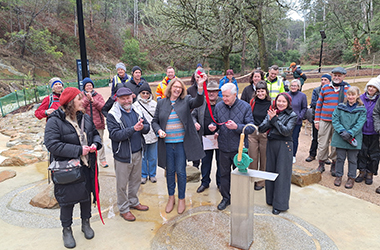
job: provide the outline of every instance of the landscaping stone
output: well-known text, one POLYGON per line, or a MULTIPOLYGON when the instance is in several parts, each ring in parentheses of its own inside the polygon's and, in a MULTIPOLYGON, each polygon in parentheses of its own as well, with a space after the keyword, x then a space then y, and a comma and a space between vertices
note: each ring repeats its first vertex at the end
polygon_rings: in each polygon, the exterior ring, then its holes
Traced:
POLYGON ((291 181, 292 183, 301 187, 307 186, 312 184, 317 183, 321 180, 321 173, 314 169, 312 170, 299 166, 297 166, 293 165, 293 168, 291 181))
POLYGON ((3 170, 5 171, 1 171, 0 174, 0 182, 2 182, 8 179, 12 178, 16 176, 16 172, 12 170, 3 170))

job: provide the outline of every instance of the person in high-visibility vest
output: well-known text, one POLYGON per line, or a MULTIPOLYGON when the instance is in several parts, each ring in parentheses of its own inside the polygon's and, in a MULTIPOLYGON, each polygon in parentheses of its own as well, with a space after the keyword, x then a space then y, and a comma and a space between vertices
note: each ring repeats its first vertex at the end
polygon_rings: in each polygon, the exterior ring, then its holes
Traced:
POLYGON ((175 73, 175 71, 173 67, 172 66, 168 66, 166 70, 166 73, 167 75, 157 87, 156 92, 156 97, 157 101, 166 97, 165 94, 164 95, 167 86, 172 79, 176 78, 175 73))
POLYGON ((130 76, 126 74, 126 67, 124 63, 120 62, 116 64, 117 75, 114 76, 112 80, 111 92, 111 96, 114 96, 117 91, 120 87, 126 87, 126 84, 130 78, 130 76))
POLYGON ((284 86, 282 81, 278 76, 279 71, 279 67, 276 65, 272 65, 269 69, 268 73, 266 75, 265 73, 264 79, 267 83, 270 97, 271 97, 273 101, 277 96, 280 93, 285 92, 284 86))

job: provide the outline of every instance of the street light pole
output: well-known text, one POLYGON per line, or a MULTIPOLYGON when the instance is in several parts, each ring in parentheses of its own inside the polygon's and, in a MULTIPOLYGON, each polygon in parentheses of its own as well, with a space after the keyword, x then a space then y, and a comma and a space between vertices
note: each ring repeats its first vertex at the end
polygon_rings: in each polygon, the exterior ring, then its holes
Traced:
POLYGON ((76 0, 77 6, 77 12, 78 26, 79 36, 80 50, 81 62, 82 76, 82 80, 87 77, 89 77, 89 75, 87 67, 87 58, 86 49, 85 36, 85 32, 83 18, 83 13, 82 0, 76 0))
POLYGON ((326 37, 325 31, 324 30, 320 30, 321 38, 322 38, 321 43, 320 55, 319 66, 318 72, 320 73, 321 71, 322 58, 323 46, 323 41, 326 37))

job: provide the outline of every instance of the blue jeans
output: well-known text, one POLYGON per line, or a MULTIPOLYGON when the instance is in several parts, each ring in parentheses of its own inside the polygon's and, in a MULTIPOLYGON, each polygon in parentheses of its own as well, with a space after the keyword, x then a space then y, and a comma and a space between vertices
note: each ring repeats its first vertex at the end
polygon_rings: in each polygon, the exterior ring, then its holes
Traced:
POLYGON ((178 190, 178 199, 185 199, 186 181, 186 158, 183 143, 166 143, 166 169, 167 187, 169 196, 174 195, 176 186, 175 179, 175 175, 177 172, 178 190))
POLYGON ((155 177, 156 175, 157 161, 157 142, 154 143, 146 145, 146 150, 144 153, 142 161, 142 177, 144 178, 151 177, 155 177))
MULTIPOLYGON (((204 151, 206 155, 202 160, 201 171, 202 177, 202 181, 201 181, 203 186, 208 187, 211 181, 210 174, 212 166, 212 163, 214 150, 206 150, 204 151)), ((220 170, 219 161, 219 150, 215 150, 217 166, 216 179, 216 183, 219 188, 220 185, 220 177, 219 168, 220 170)))
POLYGON ((299 136, 302 125, 303 124, 298 124, 300 125, 295 125, 292 136, 293 140, 293 156, 295 157, 297 152, 299 141, 299 136))

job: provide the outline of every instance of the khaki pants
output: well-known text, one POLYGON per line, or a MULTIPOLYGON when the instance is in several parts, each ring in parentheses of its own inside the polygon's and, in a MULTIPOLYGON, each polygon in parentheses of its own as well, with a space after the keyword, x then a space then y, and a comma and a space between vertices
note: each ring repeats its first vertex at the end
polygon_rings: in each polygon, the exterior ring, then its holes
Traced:
POLYGON ((317 159, 321 161, 325 161, 329 158, 334 161, 336 161, 336 149, 335 147, 331 147, 331 151, 329 156, 329 149, 333 133, 334 133, 334 129, 332 123, 327 121, 320 120, 319 124, 318 137, 318 154, 317 159))
POLYGON ((130 208, 139 205, 139 200, 137 195, 141 182, 142 155, 141 150, 140 152, 133 153, 131 159, 131 163, 125 163, 115 160, 114 159, 115 167, 116 182, 117 196, 117 203, 120 213, 125 213, 129 212, 130 208))
MULTIPOLYGON (((248 154, 253 160, 253 162, 249 164, 249 169, 264 171, 266 170, 266 157, 267 137, 267 133, 261 133, 257 134, 256 131, 253 133, 248 135, 249 148, 248 149, 248 154)), ((264 186, 265 182, 264 180, 256 183, 257 186, 264 186)))

